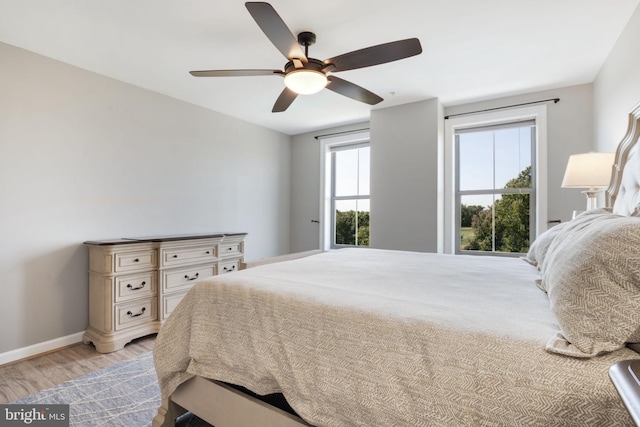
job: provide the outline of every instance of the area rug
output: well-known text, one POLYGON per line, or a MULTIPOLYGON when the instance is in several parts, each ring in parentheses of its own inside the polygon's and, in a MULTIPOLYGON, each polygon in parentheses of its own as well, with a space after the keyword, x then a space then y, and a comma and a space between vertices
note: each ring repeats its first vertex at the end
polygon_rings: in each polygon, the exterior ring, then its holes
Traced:
MULTIPOLYGON (((121 362, 31 395, 11 403, 22 404, 70 404, 70 426, 141 427, 150 426, 160 404, 161 399, 151 351, 129 360, 121 362)), ((210 427, 210 425, 191 414, 186 414, 178 419, 176 426, 183 427, 210 427)))

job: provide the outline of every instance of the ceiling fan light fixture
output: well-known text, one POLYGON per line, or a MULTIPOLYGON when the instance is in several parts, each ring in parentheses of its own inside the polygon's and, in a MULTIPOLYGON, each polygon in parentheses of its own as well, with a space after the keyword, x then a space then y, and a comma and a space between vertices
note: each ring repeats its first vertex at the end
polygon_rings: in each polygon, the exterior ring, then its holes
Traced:
POLYGON ((318 92, 326 86, 328 82, 327 76, 323 72, 312 70, 295 70, 286 74, 284 81, 286 87, 298 94, 313 94, 318 92))

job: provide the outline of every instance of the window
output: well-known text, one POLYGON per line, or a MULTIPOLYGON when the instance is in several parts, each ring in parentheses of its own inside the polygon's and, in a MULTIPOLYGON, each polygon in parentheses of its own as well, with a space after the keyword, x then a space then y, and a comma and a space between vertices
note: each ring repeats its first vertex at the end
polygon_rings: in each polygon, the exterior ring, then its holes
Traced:
POLYGON ((547 105, 537 105, 464 115, 445 119, 444 138, 439 142, 438 241, 438 253, 448 253, 511 255, 527 251, 529 243, 547 229, 547 172, 546 165, 547 105), (505 211, 513 212, 508 216, 505 211), (515 234, 508 230, 517 230, 515 234))
POLYGON ((457 160, 456 199, 456 253, 472 251, 498 253, 526 253, 535 236, 535 164, 535 120, 515 122, 455 130, 455 139, 457 160))
POLYGON ((369 223, 370 201, 369 178, 370 161, 369 160, 369 129, 361 129, 316 137, 320 140, 321 185, 320 216, 321 220, 320 235, 320 248, 324 250, 340 247, 369 246, 369 223))
POLYGON ((348 246, 369 246, 369 214, 370 210, 369 189, 369 156, 370 150, 368 142, 363 144, 335 146, 331 148, 331 208, 332 216, 331 220, 332 236, 331 247, 348 246))

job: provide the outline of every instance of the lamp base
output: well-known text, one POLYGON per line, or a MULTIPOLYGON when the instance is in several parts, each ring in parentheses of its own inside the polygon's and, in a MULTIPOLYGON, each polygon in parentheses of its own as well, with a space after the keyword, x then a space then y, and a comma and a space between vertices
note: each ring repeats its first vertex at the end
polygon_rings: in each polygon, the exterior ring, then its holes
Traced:
POLYGON ((585 194, 587 201, 587 205, 586 210, 590 210, 598 208, 597 207, 597 196, 596 198, 597 193, 601 192, 603 190, 597 190, 592 189, 581 192, 585 194))

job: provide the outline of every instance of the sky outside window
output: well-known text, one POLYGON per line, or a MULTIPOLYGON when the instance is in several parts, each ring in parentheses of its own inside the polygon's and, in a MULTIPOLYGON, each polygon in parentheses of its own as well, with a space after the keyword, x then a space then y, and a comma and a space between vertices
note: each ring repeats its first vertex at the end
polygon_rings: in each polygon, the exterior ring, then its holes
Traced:
MULTIPOLYGON (((511 180, 517 177, 526 167, 531 166, 531 127, 522 127, 460 134, 458 147, 460 191, 501 189, 511 180)), ((486 206, 486 196, 465 196, 465 201, 475 205, 486 206)))
POLYGON ((355 149, 336 151, 335 165, 336 171, 336 184, 335 195, 339 197, 342 196, 367 195, 369 194, 370 151, 369 146, 355 149))

